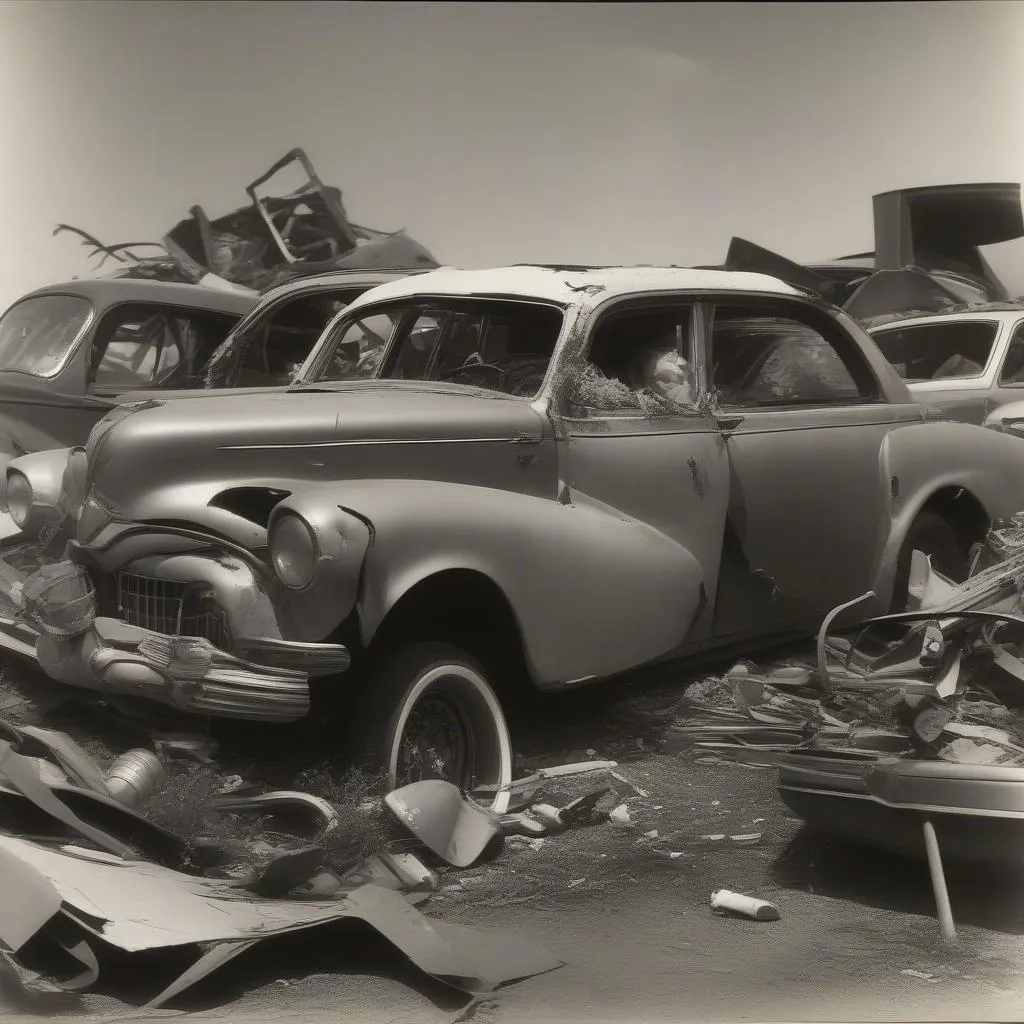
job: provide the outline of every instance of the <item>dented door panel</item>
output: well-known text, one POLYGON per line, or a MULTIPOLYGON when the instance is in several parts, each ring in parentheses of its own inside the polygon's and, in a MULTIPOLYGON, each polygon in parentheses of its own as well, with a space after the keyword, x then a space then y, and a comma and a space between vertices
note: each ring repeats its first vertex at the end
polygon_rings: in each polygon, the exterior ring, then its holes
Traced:
POLYGON ((704 597, 698 617, 692 622, 685 621, 682 608, 680 642, 691 642, 710 635, 710 612, 715 600, 729 488, 728 458, 725 444, 713 420, 697 415, 659 418, 614 418, 603 420, 563 420, 566 433, 560 464, 572 495, 586 495, 651 526, 679 544, 696 561, 704 597))
POLYGON ((715 634, 720 637, 768 631, 818 619, 830 609, 871 588, 879 554, 888 533, 888 494, 879 481, 879 452, 887 434, 901 423, 921 418, 915 406, 866 405, 834 409, 790 409, 774 411, 749 411, 727 439, 730 467, 729 539, 715 620, 715 634))

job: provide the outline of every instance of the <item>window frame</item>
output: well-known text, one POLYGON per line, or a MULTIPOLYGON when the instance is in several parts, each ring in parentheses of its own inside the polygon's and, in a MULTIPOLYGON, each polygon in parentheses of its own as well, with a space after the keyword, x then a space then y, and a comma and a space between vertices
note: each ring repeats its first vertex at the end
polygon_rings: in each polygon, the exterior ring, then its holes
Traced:
MULTIPOLYGON (((919 386, 967 381, 977 381, 987 376, 992 368, 997 355, 999 335, 1002 325, 999 320, 972 317, 968 322, 987 324, 994 328, 992 340, 986 361, 980 373, 960 376, 919 380, 900 377, 909 385, 914 384, 919 386)), ((889 323, 869 332, 875 344, 880 335, 934 328, 948 328, 955 329, 964 321, 948 320, 915 323, 903 321, 902 325, 889 323)), ((886 358, 884 350, 878 345, 879 349, 886 358)))
POLYGON ((431 378, 426 375, 406 383, 447 387, 465 387, 510 399, 532 403, 541 398, 549 386, 559 356, 562 339, 566 328, 566 307, 562 304, 539 298, 501 295, 413 295, 366 305, 354 311, 344 310, 339 312, 332 325, 328 325, 294 384, 305 385, 344 383, 325 380, 322 376, 338 341, 354 322, 382 314, 396 316, 398 320, 374 376, 363 380, 394 381, 402 383, 401 379, 391 377, 405 341, 418 319, 423 316, 433 316, 442 321, 442 329, 429 356, 426 372, 432 372, 454 317, 460 314, 488 315, 488 306, 543 308, 558 316, 559 324, 543 379, 536 392, 530 396, 514 395, 491 389, 431 378))
POLYGON ((706 383, 714 408, 724 413, 746 415, 792 411, 857 408, 863 406, 888 402, 888 398, 866 354, 855 338, 823 306, 781 296, 726 293, 713 296, 706 324, 704 371, 706 383), (743 318, 789 319, 819 335, 838 357, 855 385, 866 392, 856 399, 799 402, 764 405, 735 405, 722 403, 714 378, 714 327, 720 313, 725 309, 734 310, 744 310, 743 318), (843 348, 855 364, 853 368, 843 355, 843 348))
POLYGON ((0 314, 0 319, 5 317, 19 306, 27 302, 44 300, 50 298, 72 298, 88 305, 89 311, 81 327, 69 345, 66 351, 54 369, 47 373, 38 373, 23 367, 0 367, 1 372, 19 373, 38 380, 53 380, 62 374, 72 362, 83 346, 84 340, 90 333, 99 316, 95 301, 88 296, 70 291, 52 291, 39 294, 25 295, 14 302, 0 314))
MULTIPOLYGON (((126 311, 137 310, 150 311, 139 318, 144 319, 158 314, 168 320, 192 320, 229 321, 233 319, 233 315, 227 312, 190 306, 180 306, 141 300, 129 300, 112 305, 101 313, 89 343, 85 371, 85 393, 99 395, 114 395, 129 391, 144 390, 158 390, 165 385, 155 378, 165 346, 161 343, 154 366, 154 375, 148 383, 99 384, 94 380, 94 355, 98 338, 110 320, 117 318, 118 323, 105 342, 103 353, 95 366, 97 371, 117 332, 123 324, 126 311)), ((226 331, 225 342, 237 326, 237 317, 236 322, 226 331)), ((181 350, 182 360, 175 366, 180 366, 188 357, 182 346, 181 350)))
POLYGON ((996 386, 1000 388, 1015 389, 1024 389, 1024 379, 1017 381, 1006 381, 1003 376, 1006 364, 1009 359, 1011 351, 1018 333, 1021 335, 1022 344, 1024 344, 1024 319, 1019 319, 1008 327, 1009 336, 1003 352, 996 378, 996 386))

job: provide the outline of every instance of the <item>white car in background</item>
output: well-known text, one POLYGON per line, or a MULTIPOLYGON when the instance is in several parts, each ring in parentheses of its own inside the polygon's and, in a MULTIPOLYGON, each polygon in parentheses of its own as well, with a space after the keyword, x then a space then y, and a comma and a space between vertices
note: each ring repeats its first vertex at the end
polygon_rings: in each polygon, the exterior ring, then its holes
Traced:
POLYGON ((1009 404, 1024 403, 1024 302, 999 302, 973 306, 967 310, 930 315, 918 315, 890 321, 869 328, 869 334, 906 383, 916 399, 924 404, 939 408, 949 419, 996 426, 998 409, 1009 404))

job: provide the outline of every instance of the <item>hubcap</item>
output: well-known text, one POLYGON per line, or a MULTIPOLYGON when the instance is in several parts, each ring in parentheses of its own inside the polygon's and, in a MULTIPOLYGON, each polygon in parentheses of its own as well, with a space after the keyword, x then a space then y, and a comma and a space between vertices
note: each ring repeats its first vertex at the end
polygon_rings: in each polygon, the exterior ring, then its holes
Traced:
POLYGON ((445 694, 434 691, 426 693, 410 712, 402 737, 397 774, 400 786, 427 779, 443 779, 463 788, 470 785, 472 737, 465 718, 456 701, 445 694))

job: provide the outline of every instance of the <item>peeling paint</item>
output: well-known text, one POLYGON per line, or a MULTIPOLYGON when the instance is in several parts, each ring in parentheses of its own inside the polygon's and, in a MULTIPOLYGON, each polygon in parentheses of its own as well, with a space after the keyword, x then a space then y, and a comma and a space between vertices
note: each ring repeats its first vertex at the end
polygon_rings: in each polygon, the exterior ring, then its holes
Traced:
POLYGON ((689 467, 694 490, 700 500, 704 499, 704 483, 702 474, 699 465, 694 457, 690 457, 686 462, 689 467))
POLYGON ((765 582, 769 589, 769 596, 773 601, 779 593, 779 589, 774 577, 762 569, 756 569, 751 571, 751 575, 765 582))

